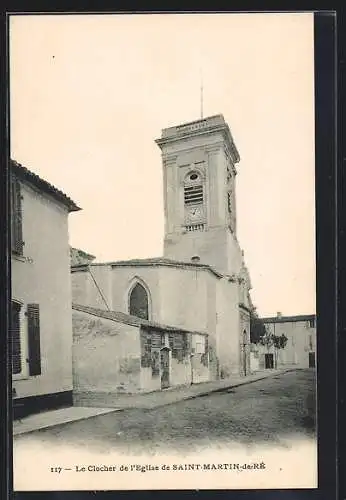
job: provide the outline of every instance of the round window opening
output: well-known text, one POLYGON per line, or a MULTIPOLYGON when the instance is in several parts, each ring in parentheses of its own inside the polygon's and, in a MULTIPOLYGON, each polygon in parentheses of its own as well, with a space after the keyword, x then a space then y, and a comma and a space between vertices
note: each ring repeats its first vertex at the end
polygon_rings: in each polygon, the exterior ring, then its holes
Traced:
POLYGON ((194 173, 190 175, 190 180, 196 180, 198 177, 199 176, 195 173, 194 173))

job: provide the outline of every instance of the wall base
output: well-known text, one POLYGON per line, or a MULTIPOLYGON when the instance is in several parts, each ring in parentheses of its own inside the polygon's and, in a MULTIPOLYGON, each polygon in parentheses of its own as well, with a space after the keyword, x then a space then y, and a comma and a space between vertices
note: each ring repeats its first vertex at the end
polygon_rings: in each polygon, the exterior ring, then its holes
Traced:
POLYGON ((13 399, 13 416, 14 420, 23 418, 29 415, 44 411, 56 409, 73 405, 72 391, 65 391, 63 392, 53 393, 13 399))

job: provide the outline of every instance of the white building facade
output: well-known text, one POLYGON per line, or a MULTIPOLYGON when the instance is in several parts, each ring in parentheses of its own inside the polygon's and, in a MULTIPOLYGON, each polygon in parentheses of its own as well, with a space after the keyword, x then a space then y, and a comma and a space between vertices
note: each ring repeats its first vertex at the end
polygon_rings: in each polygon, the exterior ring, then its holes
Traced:
POLYGON ((313 314, 308 315, 284 316, 279 312, 276 317, 270 317, 262 318, 268 335, 274 335, 278 337, 285 335, 287 342, 285 347, 281 349, 275 349, 274 346, 260 345, 252 346, 252 366, 254 370, 259 369, 264 369, 279 368, 287 366, 295 366, 299 368, 312 368, 316 367, 316 316, 313 314))
POLYGON ((10 340, 12 348, 12 388, 15 416, 21 416, 40 410, 72 403, 72 324, 69 238, 68 233, 68 213, 80 210, 78 206, 62 192, 15 161, 11 161, 11 317, 10 340))

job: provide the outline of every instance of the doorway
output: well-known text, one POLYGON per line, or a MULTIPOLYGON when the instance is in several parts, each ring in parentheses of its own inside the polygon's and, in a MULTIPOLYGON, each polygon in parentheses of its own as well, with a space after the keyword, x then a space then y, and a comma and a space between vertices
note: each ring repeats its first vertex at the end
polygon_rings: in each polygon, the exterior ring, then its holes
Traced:
POLYGON ((273 354, 268 353, 266 354, 265 355, 265 369, 273 369, 274 367, 274 358, 273 354))
POLYGON ((165 347, 161 349, 160 354, 161 376, 161 389, 169 388, 170 384, 170 350, 166 347, 165 347))
POLYGON ((309 352, 309 368, 315 368, 315 362, 316 364, 315 357, 315 352, 309 352))

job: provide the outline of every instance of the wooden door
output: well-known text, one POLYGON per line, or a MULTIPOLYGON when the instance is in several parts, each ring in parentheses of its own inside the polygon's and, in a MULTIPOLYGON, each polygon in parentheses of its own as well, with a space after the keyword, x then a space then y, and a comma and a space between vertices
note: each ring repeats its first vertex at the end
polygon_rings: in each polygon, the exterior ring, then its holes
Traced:
POLYGON ((265 354, 265 368, 268 369, 273 369, 274 367, 274 359, 273 354, 267 353, 269 354, 265 354))

